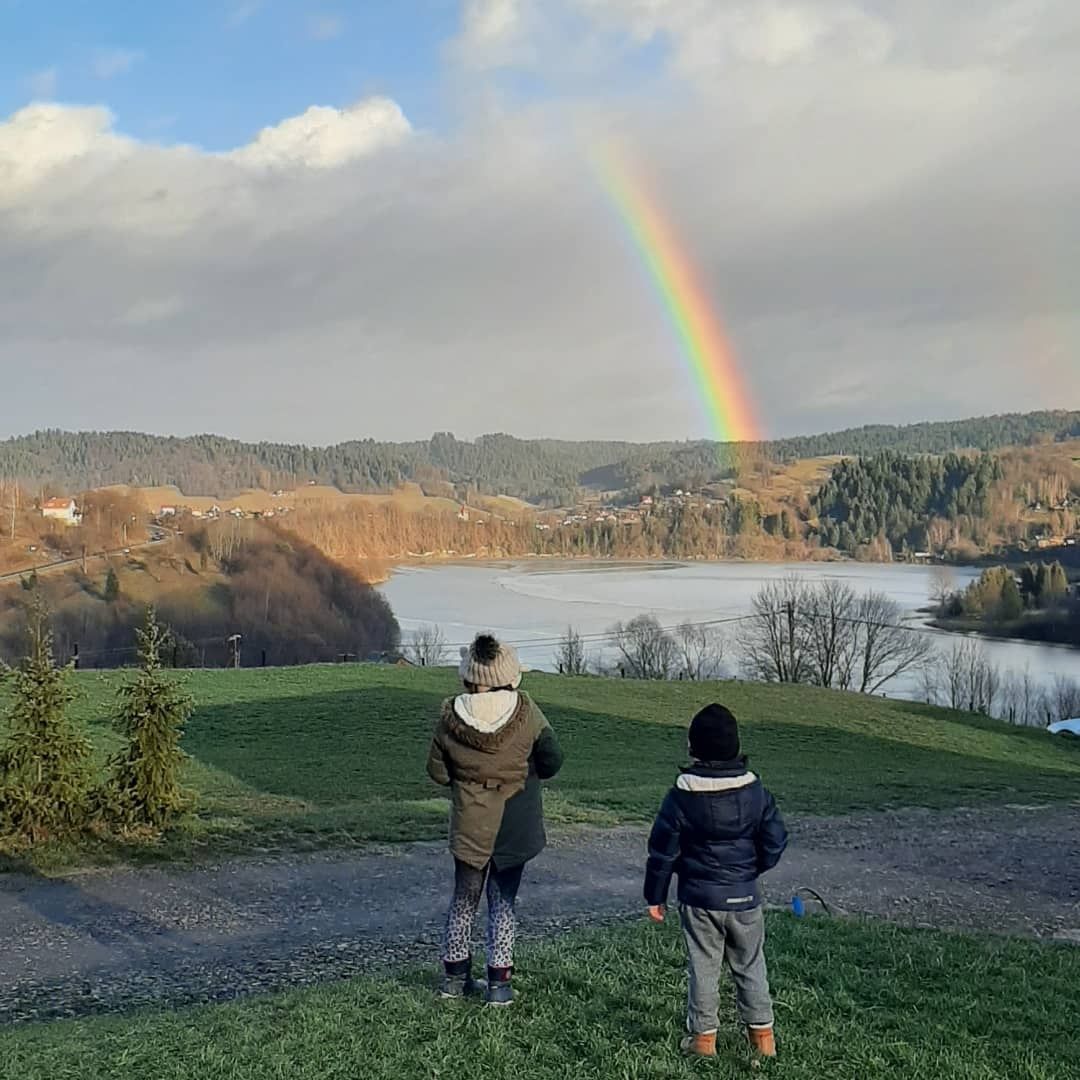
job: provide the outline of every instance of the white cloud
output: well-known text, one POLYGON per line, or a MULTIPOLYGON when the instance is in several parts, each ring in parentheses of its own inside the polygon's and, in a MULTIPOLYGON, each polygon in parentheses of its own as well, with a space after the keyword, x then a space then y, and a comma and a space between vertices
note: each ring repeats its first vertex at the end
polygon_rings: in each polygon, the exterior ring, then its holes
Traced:
POLYGON ((341 18, 327 14, 312 15, 308 20, 307 29, 308 36, 314 41, 325 41, 335 39, 341 36, 344 31, 344 24, 341 18))
POLYGON ((140 50, 117 49, 101 49, 95 55, 92 62, 92 73, 99 79, 108 80, 126 73, 138 62, 144 58, 144 54, 140 50))
POLYGON ((828 53, 831 62, 844 57, 879 62, 891 47, 893 32, 888 22, 862 5, 848 0, 745 0, 718 4, 712 0, 566 0, 570 5, 603 26, 623 29, 640 42, 662 37, 671 42, 679 67, 685 72, 720 78, 730 62, 778 66, 815 60, 828 53))
POLYGON ((0 208, 21 196, 43 193, 39 186, 51 177, 66 171, 69 175, 78 170, 81 178, 124 157, 134 150, 135 144, 112 131, 112 115, 105 109, 97 107, 72 107, 53 104, 33 104, 22 109, 0 125, 0 208))
POLYGON ((449 428, 464 436, 492 429, 565 436, 686 437, 705 433, 680 348, 585 155, 589 140, 614 130, 633 148, 728 330, 770 433, 1074 403, 1080 398, 1074 252, 1080 248, 1080 149, 1070 137, 1080 90, 1062 53, 1080 28, 1080 10, 1065 2, 932 4, 706 3, 702 0, 521 0, 515 5, 471 4, 453 48, 462 113, 451 134, 416 136, 394 102, 377 98, 343 109, 312 107, 225 154, 138 142, 119 134, 104 109, 33 105, 0 124, 0 361, 50 373, 48 410, 35 380, 10 379, 0 403, 0 428, 41 425, 199 429, 322 442, 355 436, 411 437, 449 428), (625 61, 627 42, 649 43, 650 82, 638 92, 632 65, 615 88, 562 92, 560 101, 517 103, 496 70, 506 63, 555 76, 568 52, 585 46, 609 63, 625 61), (106 394, 102 375, 117 369, 126 377, 106 394))
POLYGON ((301 115, 283 121, 276 126, 263 129, 252 143, 232 153, 231 157, 246 164, 265 166, 305 165, 318 168, 336 167, 372 151, 401 142, 411 131, 409 123, 398 105, 388 98, 370 98, 346 109, 312 106, 301 115))
POLYGON ((467 68, 477 69, 494 68, 524 63, 532 53, 533 43, 528 40, 537 27, 536 0, 464 0, 461 32, 452 44, 452 51, 467 68))
POLYGON ((58 81, 58 71, 56 67, 51 67, 34 72, 27 81, 27 87, 35 101, 47 100, 55 97, 58 81))

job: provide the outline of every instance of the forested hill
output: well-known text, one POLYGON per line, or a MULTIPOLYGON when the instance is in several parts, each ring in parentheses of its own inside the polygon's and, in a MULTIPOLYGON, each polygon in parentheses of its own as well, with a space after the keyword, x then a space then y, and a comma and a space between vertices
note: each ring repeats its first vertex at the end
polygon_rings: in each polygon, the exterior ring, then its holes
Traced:
POLYGON ((1041 440, 1080 436, 1080 412, 1057 411, 897 426, 871 426, 823 435, 791 438, 756 446, 735 446, 701 442, 637 444, 622 442, 523 441, 500 433, 465 442, 443 432, 426 441, 395 443, 358 440, 323 448, 267 443, 245 443, 214 435, 174 438, 127 432, 83 433, 45 431, 0 442, 0 478, 16 478, 33 487, 49 485, 73 491, 118 483, 146 486, 174 484, 190 495, 224 496, 241 489, 290 487, 313 479, 349 491, 387 490, 407 480, 427 484, 447 483, 516 496, 540 503, 566 503, 580 486, 622 490, 658 483, 691 487, 732 474, 742 457, 764 454, 778 461, 837 454, 862 455, 885 450, 937 454, 966 449, 990 450, 1041 440))

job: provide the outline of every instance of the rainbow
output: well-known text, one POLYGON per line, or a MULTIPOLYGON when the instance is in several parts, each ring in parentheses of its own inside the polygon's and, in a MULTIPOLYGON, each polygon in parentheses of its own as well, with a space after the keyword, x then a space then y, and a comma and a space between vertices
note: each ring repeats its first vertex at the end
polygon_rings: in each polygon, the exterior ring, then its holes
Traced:
POLYGON ((691 258, 660 203, 626 153, 611 143, 594 148, 594 163, 604 189, 631 238, 667 314, 696 387, 709 427, 719 442, 758 442, 762 438, 754 409, 734 351, 725 334, 691 258))

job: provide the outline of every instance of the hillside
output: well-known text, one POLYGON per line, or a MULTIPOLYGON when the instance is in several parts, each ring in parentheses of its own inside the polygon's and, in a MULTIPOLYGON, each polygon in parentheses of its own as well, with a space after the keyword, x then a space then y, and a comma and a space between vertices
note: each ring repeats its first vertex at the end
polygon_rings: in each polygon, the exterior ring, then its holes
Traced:
POLYGON ((695 489, 712 480, 737 476, 763 458, 786 462, 802 458, 871 453, 886 449, 909 453, 942 453, 965 449, 988 450, 1080 434, 1080 411, 1009 415, 898 427, 871 426, 828 434, 791 438, 758 445, 733 446, 704 442, 636 444, 626 442, 522 440, 495 433, 467 443, 443 432, 426 441, 393 443, 359 440, 323 448, 267 443, 245 443, 214 435, 174 438, 127 432, 106 433, 45 431, 0 442, 0 477, 15 477, 33 489, 48 487, 75 491, 123 483, 141 487, 176 485, 187 494, 220 497, 248 489, 271 491, 315 481, 346 491, 389 491, 407 481, 421 484, 430 493, 459 499, 470 490, 507 495, 546 505, 568 505, 580 487, 615 491, 644 489, 657 484, 695 489))
MULTIPOLYGON (((549 815, 555 823, 615 824, 648 820, 685 755, 685 725, 697 707, 717 697, 735 709, 744 729, 745 748, 790 812, 826 814, 900 806, 934 807, 1073 799, 1080 784, 1080 749, 1046 734, 917 704, 799 687, 752 684, 662 684, 532 675, 525 682, 556 728, 566 749, 566 767, 547 798, 549 815)), ((445 831, 445 802, 424 775, 423 764, 439 702, 457 686, 453 672, 374 665, 333 665, 257 671, 193 671, 183 677, 199 703, 183 743, 193 759, 189 779, 201 796, 200 816, 174 835, 158 856, 212 849, 434 839, 445 831)), ((82 672, 75 679, 77 715, 87 722, 102 756, 115 744, 110 722, 122 672, 82 672)))
MULTIPOLYGON (((0 1075, 219 1080, 235 1077, 413 1077, 445 1070, 472 1080, 513 1072, 531 1080, 702 1075, 676 1051, 684 1009, 685 948, 674 916, 662 928, 624 919, 639 903, 644 830, 685 753, 685 721, 706 699, 721 698, 741 717, 745 750, 776 795, 797 840, 766 884, 773 902, 810 882, 856 919, 766 914, 784 1076, 1012 1080, 1014 1076, 1065 1077, 1078 1047, 1056 1020, 1080 972, 1076 949, 1002 934, 1034 935, 1072 926, 1070 876, 1059 872, 1060 837, 1073 819, 1080 753, 1071 742, 929 707, 803 688, 736 684, 636 684, 530 675, 526 684, 550 718, 566 750, 565 768, 544 797, 558 839, 528 878, 514 972, 519 998, 508 1027, 505 1012, 434 1000, 435 946, 451 870, 441 845, 373 850, 367 841, 435 840, 445 834, 447 804, 422 767, 439 701, 457 684, 452 671, 337 665, 288 670, 193 672, 185 680, 199 703, 184 740, 201 809, 156 846, 40 851, 36 873, 11 875, 0 962, 5 984, 0 1075), (196 866, 124 866, 92 875, 57 875, 65 863, 197 858, 196 866), (881 919, 965 929, 962 935, 900 928, 881 919), (1009 885, 1020 852, 1029 876, 1009 885)), ((75 712, 88 725, 100 762, 116 744, 111 719, 122 675, 84 672, 74 678, 75 712)), ((708 1072, 734 1080, 749 1073, 731 1002, 724 996, 722 1056, 708 1072)))
MULTIPOLYGON (((90 558, 38 576, 38 585, 50 608, 58 656, 64 662, 77 656, 81 667, 117 667, 134 660, 135 633, 147 604, 153 604, 174 633, 175 644, 168 661, 181 666, 224 666, 231 658, 227 638, 241 634, 241 665, 330 662, 345 654, 355 658, 396 649, 399 641, 398 625, 384 599, 364 581, 311 546, 262 522, 228 520, 212 528, 190 531, 182 536, 90 558)), ((14 660, 23 649, 25 582, 15 581, 0 587, 0 660, 14 660)))

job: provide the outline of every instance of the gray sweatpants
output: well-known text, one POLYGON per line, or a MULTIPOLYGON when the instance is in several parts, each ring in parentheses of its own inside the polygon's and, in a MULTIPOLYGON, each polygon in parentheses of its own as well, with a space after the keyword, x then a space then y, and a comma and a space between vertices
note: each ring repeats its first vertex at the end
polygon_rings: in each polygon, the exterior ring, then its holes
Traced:
POLYGON ((738 1014, 743 1023, 754 1027, 772 1025, 774 1017, 764 953, 765 926, 762 907, 747 911, 715 911, 681 906, 681 919, 689 957, 688 1030, 694 1034, 708 1034, 718 1030, 719 985, 724 963, 729 967, 735 985, 738 1014))

